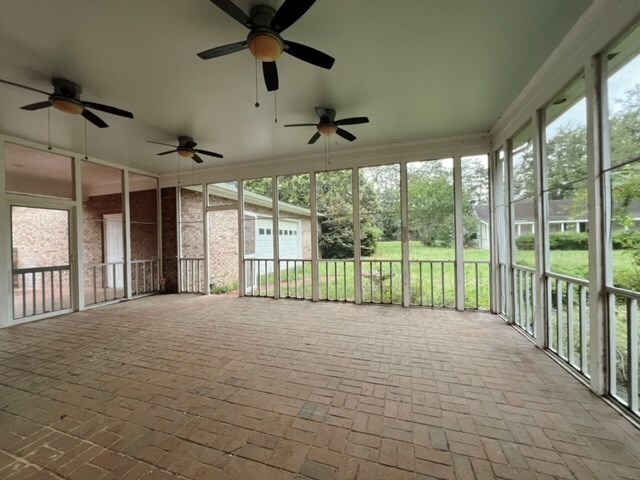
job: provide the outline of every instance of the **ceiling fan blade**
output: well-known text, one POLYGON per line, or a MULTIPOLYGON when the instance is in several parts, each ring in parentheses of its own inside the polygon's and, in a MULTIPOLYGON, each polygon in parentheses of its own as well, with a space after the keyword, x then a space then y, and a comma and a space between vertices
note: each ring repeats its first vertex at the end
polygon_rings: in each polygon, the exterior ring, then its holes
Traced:
POLYGON ((25 89, 40 93, 47 95, 50 95, 50 93, 31 87, 23 85, 13 82, 1 79, 0 78, 0 83, 4 83, 10 85, 25 89))
POLYGON ((313 144, 320 138, 321 134, 318 132, 316 132, 310 139, 308 142, 308 144, 313 144))
MULTIPOLYGON (((179 150, 176 149, 172 150, 166 151, 156 154, 160 156, 165 155, 172 153, 174 153, 178 151, 179 150)), ((154 141, 153 143, 155 143, 154 141)))
POLYGON ((320 119, 324 120, 325 119, 329 121, 330 122, 334 122, 335 118, 335 110, 329 109, 330 108, 320 107, 316 106, 315 109, 316 113, 320 119))
POLYGON ((354 135, 343 129, 337 127, 336 134, 349 141, 353 141, 357 138, 354 135))
POLYGON ((177 146, 160 142, 151 141, 147 141, 147 143, 157 144, 159 145, 168 146, 170 147, 177 148, 177 146))
POLYGON ((33 111, 49 107, 52 105, 49 101, 42 101, 44 102, 39 102, 21 107, 20 108, 24 110, 33 111))
POLYGON ((96 115, 85 108, 82 113, 82 116, 87 120, 92 123, 96 126, 100 128, 105 128, 109 125, 96 115))
POLYGON ((284 52, 308 63, 327 69, 331 69, 335 61, 334 58, 313 48, 298 43, 287 41, 283 43, 285 44, 284 52))
POLYGON ((196 149, 195 152, 205 155, 206 155, 218 158, 223 158, 223 155, 219 154, 218 153, 200 149, 196 149))
POLYGON ((271 22, 271 27, 275 29, 278 32, 282 32, 298 20, 315 2, 315 0, 285 0, 284 4, 279 8, 271 22))
POLYGON ((127 111, 114 107, 92 102, 82 101, 82 102, 86 107, 90 108, 115 115, 128 118, 135 118, 131 112, 127 111))
POLYGON ((273 91, 278 90, 279 86, 278 74, 277 69, 276 62, 262 62, 264 79, 268 91, 273 91))
POLYGON ((203 163, 203 161, 195 152, 192 157, 192 160, 196 163, 203 163))
POLYGON ((248 28, 253 28, 255 25, 249 16, 244 13, 239 7, 229 0, 211 0, 211 2, 221 9, 231 17, 248 28))
POLYGON ((335 123, 338 125, 353 125, 360 124, 369 123, 369 119, 366 117, 350 117, 352 118, 347 118, 339 120, 338 119, 335 123))
POLYGON ((200 58, 204 60, 218 57, 237 52, 246 49, 248 45, 246 41, 238 42, 206 50, 197 54, 200 58))
POLYGON ((307 123, 303 124, 287 124, 283 126, 285 127, 300 127, 317 126, 317 124, 313 123, 307 123))

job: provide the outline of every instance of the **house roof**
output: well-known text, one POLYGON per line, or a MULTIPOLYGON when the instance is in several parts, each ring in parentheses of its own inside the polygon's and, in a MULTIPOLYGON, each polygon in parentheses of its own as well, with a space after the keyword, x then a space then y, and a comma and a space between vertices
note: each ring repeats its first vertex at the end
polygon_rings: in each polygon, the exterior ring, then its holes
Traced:
MULTIPOLYGON (((238 190, 235 186, 228 184, 215 184, 213 185, 209 185, 209 194, 228 199, 238 201, 238 190)), ((244 202, 254 205, 270 209, 273 207, 272 199, 268 197, 251 192, 245 190, 243 194, 244 202)), ((283 202, 279 202, 279 210, 297 215, 311 217, 311 210, 283 202)))
MULTIPOLYGON (((549 200, 549 221, 553 222, 570 221, 588 221, 586 207, 582 208, 576 205, 572 200, 565 199, 563 200, 549 200)), ((535 219, 534 214, 534 203, 532 199, 518 201, 514 203, 515 223, 533 223, 535 219)), ((489 223, 490 214, 488 205, 475 205, 474 210, 478 219, 485 223, 489 223)), ((628 210, 631 217, 635 219, 640 219, 640 201, 635 201, 630 204, 628 210)))
MULTIPOLYGON (((130 110, 136 117, 132 120, 100 113, 110 128, 101 130, 89 125, 88 155, 157 174, 177 173, 191 167, 190 161, 174 156, 156 157, 161 150, 144 140, 176 144, 178 134, 192 136, 201 148, 223 153, 224 159, 207 158, 197 169, 254 163, 323 152, 323 142, 307 145, 314 128, 284 129, 284 123, 317 123, 314 105, 337 109, 337 118, 368 116, 372 123, 347 127, 358 139, 352 144, 336 136, 331 149, 365 148, 487 132, 500 118, 583 14, 596 3, 591 0, 441 0, 319 0, 293 25, 282 34, 285 39, 312 47, 336 58, 332 70, 321 69, 285 53, 277 62, 280 88, 277 94, 278 124, 274 124, 274 96, 266 91, 260 71, 256 85, 255 61, 248 50, 204 61, 195 54, 210 48, 244 40, 247 30, 208 0, 142 0, 130 1, 44 0, 12 1, 1 1, 0 30, 0 70, 2 78, 49 92, 51 76, 60 76, 81 84, 83 99, 130 110), (255 109, 256 91, 261 107, 255 109)), ((41 94, 2 84, 0 90, 0 132, 47 145, 47 111, 27 112, 19 107, 45 99, 41 94)), ((84 121, 51 109, 51 141, 55 147, 84 153, 84 121)), ((258 2, 279 8, 284 0, 233 0, 246 13, 258 2)))

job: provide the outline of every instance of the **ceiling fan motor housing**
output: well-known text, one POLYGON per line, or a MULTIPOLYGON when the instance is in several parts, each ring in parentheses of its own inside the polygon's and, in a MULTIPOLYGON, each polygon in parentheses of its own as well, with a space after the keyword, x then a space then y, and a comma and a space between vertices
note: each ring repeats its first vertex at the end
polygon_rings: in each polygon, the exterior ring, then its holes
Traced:
POLYGON ((250 15, 252 20, 256 26, 250 32, 247 37, 248 46, 254 57, 263 62, 274 62, 280 57, 284 49, 284 44, 282 39, 278 33, 271 27, 271 22, 275 14, 275 10, 268 6, 262 5, 258 5, 252 9, 250 15))

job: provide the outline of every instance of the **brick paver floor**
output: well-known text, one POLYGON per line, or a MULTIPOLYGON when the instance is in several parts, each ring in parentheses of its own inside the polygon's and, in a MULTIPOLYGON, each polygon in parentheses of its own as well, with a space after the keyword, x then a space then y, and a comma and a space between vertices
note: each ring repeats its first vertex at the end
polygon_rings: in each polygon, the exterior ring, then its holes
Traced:
POLYGON ((595 479, 613 478, 640 479, 640 432, 518 333, 490 314, 247 298, 166 295, 139 300, 0 330, 0 479, 64 479, 83 480, 120 479, 359 479, 595 479))

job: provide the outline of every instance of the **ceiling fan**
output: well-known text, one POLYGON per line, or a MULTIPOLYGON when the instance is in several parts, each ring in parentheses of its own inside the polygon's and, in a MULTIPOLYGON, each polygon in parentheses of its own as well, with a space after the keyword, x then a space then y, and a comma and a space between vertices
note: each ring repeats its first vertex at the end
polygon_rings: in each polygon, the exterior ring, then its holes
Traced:
POLYGON ((335 61, 333 57, 310 47, 283 39, 280 34, 294 23, 314 4, 315 0, 286 0, 277 11, 267 5, 258 5, 252 8, 249 17, 230 0, 210 0, 227 14, 250 30, 246 40, 206 50, 197 54, 202 59, 209 59, 233 53, 248 48, 256 59, 262 62, 263 73, 267 90, 272 91, 278 90, 279 86, 277 67, 275 62, 280 56, 284 52, 308 63, 330 70, 335 61))
POLYGON ((89 108, 116 115, 128 118, 133 118, 133 113, 113 107, 93 102, 81 100, 80 95, 82 91, 81 86, 72 81, 57 77, 50 80, 54 88, 53 94, 35 88, 0 79, 0 83, 4 83, 10 85, 37 92, 48 96, 48 100, 23 106, 21 109, 31 111, 47 108, 52 106, 58 110, 72 114, 80 114, 87 120, 100 128, 108 127, 108 124, 95 114, 88 110, 89 108))
POLYGON ((178 152, 178 155, 184 158, 190 158, 197 163, 203 163, 202 159, 197 153, 218 158, 223 158, 223 155, 209 151, 195 148, 197 144, 190 136, 178 136, 179 145, 176 146, 164 143, 152 141, 146 141, 150 143, 172 147, 173 149, 156 154, 159 155, 165 155, 178 152))
POLYGON ((308 144, 313 144, 319 139, 321 135, 329 136, 336 134, 349 141, 353 141, 357 138, 349 132, 341 128, 342 125, 352 125, 369 123, 368 117, 354 117, 337 120, 335 120, 336 111, 332 109, 321 107, 315 107, 315 111, 320 119, 320 123, 291 124, 283 125, 286 127, 298 127, 315 126, 318 130, 310 139, 308 144))

